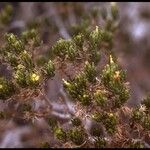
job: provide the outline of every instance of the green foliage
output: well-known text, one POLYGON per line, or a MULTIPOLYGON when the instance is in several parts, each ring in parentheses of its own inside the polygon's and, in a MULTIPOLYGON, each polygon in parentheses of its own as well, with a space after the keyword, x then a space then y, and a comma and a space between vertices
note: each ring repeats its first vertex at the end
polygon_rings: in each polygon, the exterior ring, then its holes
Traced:
POLYGON ((73 81, 69 81, 63 80, 64 87, 66 88, 68 92, 72 97, 73 98, 80 98, 78 97, 85 99, 87 98, 87 96, 83 96, 83 93, 85 93, 86 85, 86 79, 84 75, 85 74, 80 74, 76 75, 76 76, 73 81))
POLYGON ((57 118, 51 117, 49 117, 48 120, 48 125, 53 129, 57 127, 58 126, 57 122, 58 123, 56 119, 57 118))
POLYGON ((98 137, 97 139, 96 137, 94 144, 96 148, 105 148, 107 144, 106 140, 103 138, 98 137))
POLYGON ((6 56, 7 61, 9 61, 11 66, 13 67, 17 67, 15 66, 19 65, 17 56, 16 55, 9 52, 8 53, 7 51, 6 56))
POLYGON ((29 52, 28 52, 24 50, 24 52, 23 50, 20 54, 20 58, 22 62, 23 65, 27 68, 31 68, 31 70, 34 66, 32 59, 31 53, 30 55, 29 52))
POLYGON ((97 112, 96 112, 92 114, 91 117, 91 118, 97 122, 102 122, 102 121, 104 118, 103 113, 97 112))
POLYGON ((23 86, 21 87, 27 86, 26 79, 26 71, 27 73, 25 66, 24 66, 20 64, 21 65, 18 65, 15 73, 14 74, 14 78, 15 78, 17 83, 21 86, 23 86))
POLYGON ((0 27, 1 25, 4 29, 5 25, 8 25, 8 23, 10 23, 12 16, 13 8, 10 4, 6 4, 8 5, 4 5, 6 6, 1 10, 0 15, 0 27))
POLYGON ((81 33, 73 37, 73 40, 76 45, 80 48, 84 47, 83 46, 84 40, 84 35, 81 33))
POLYGON ((132 113, 132 117, 133 121, 140 122, 143 116, 143 112, 141 110, 140 112, 138 108, 137 108, 133 110, 132 113))
POLYGON ((117 20, 119 16, 118 8, 116 3, 114 2, 112 2, 111 5, 111 10, 112 18, 115 20, 117 20))
POLYGON ((110 64, 107 64, 103 70, 102 73, 102 80, 105 86, 109 87, 110 88, 115 92, 119 92, 120 88, 123 87, 123 84, 122 84, 125 79, 125 72, 121 70, 120 69, 118 65, 113 60, 111 55, 110 57, 110 64))
POLYGON ((91 99, 90 95, 86 92, 82 93, 81 96, 80 94, 78 98, 81 103, 81 104, 86 105, 90 105, 91 99))
POLYGON ((61 39, 52 47, 52 52, 56 55, 63 59, 66 59, 64 58, 71 60, 71 61, 74 60, 78 53, 75 43, 71 40, 67 40, 61 39))
POLYGON ((74 143, 78 145, 80 145, 84 142, 85 138, 85 136, 83 135, 85 135, 84 131, 80 128, 75 128, 71 129, 68 133, 68 136, 70 140, 74 143))
POLYGON ((100 61, 101 57, 101 56, 100 52, 96 49, 92 49, 90 55, 89 56, 89 60, 90 62, 94 62, 94 64, 96 64, 100 61))
POLYGON ((71 121, 74 126, 80 126, 81 124, 81 120, 79 118, 75 117, 74 118, 73 117, 71 121))
POLYGON ((102 127, 101 129, 98 125, 98 127, 94 127, 90 130, 93 130, 91 131, 91 135, 96 136, 94 137, 98 137, 102 136, 102 127))
POLYGON ((116 95, 116 99, 114 103, 115 108, 116 107, 119 107, 127 101, 129 97, 129 89, 124 85, 125 79, 125 72, 119 68, 119 67, 113 60, 111 55, 110 58, 110 63, 107 65, 105 67, 102 72, 102 76, 101 74, 103 84, 108 88, 116 95))
POLYGON ((94 94, 94 100, 96 101, 97 105, 102 106, 102 107, 106 106, 108 100, 106 96, 106 94, 103 94, 105 93, 99 90, 97 90, 94 94))
POLYGON ((145 105, 140 105, 140 107, 138 107, 132 110, 132 114, 131 118, 133 122, 139 123, 145 130, 150 130, 150 118, 149 111, 147 110, 145 105))
POLYGON ((7 99, 7 98, 13 94, 14 94, 15 90, 14 84, 10 81, 4 78, 5 77, 0 77, 0 99, 3 100, 7 99))
POLYGON ((55 68, 53 62, 50 60, 45 64, 44 69, 44 73, 49 77, 54 77, 55 73, 53 72, 55 72, 55 68))
POLYGON ((140 142, 142 141, 137 141, 133 140, 132 141, 130 145, 130 148, 144 148, 144 143, 140 142))
POLYGON ((17 83, 22 87, 31 86, 29 87, 37 86, 40 82, 40 75, 37 71, 27 70, 26 69, 23 65, 18 65, 17 68, 16 73, 15 71, 14 78, 15 78, 17 83))
POLYGON ((104 42, 108 43, 110 46, 112 43, 113 36, 112 33, 106 30, 102 29, 100 29, 97 25, 95 30, 91 32, 90 36, 90 40, 92 48, 97 48, 95 47, 99 46, 104 42))
POLYGON ((19 40, 17 36, 11 33, 7 33, 6 35, 5 33, 5 37, 7 44, 6 42, 6 46, 5 50, 10 52, 14 52, 14 53, 18 54, 25 49, 25 47, 22 41, 20 39, 19 40))
POLYGON ((145 105, 147 109, 150 109, 150 96, 149 95, 142 101, 142 105, 143 103, 145 105))
POLYGON ((113 134, 115 132, 117 123, 117 116, 116 118, 115 114, 111 113, 107 113, 107 114, 104 121, 103 122, 106 129, 108 133, 113 134))
POLYGON ((90 64, 87 60, 85 63, 84 72, 86 77, 89 82, 94 82, 97 80, 95 78, 97 74, 96 69, 94 63, 92 63, 90 64))
POLYGON ((67 136, 65 131, 61 128, 60 127, 56 127, 54 131, 54 133, 57 139, 61 140, 62 141, 66 141, 67 136))
POLYGON ((89 94, 87 93, 86 88, 87 85, 86 84, 87 81, 84 74, 80 74, 76 75, 76 76, 73 81, 68 82, 68 81, 63 80, 64 87, 66 88, 69 94, 72 98, 77 100, 81 102, 81 104, 85 105, 89 105, 91 101, 91 98, 89 94))
POLYGON ((86 37, 84 38, 88 38, 88 37, 90 30, 89 28, 90 20, 87 18, 83 20, 82 21, 80 24, 76 24, 71 26, 71 31, 72 35, 75 35, 82 34, 86 37))
MULTIPOLYGON (((47 61, 47 60, 39 67, 36 60, 34 55, 33 49, 34 49, 42 44, 43 43, 39 42, 38 45, 34 42, 38 40, 39 40, 39 35, 38 35, 36 30, 34 29, 30 29, 32 30, 26 30, 26 31, 22 33, 21 38, 12 33, 5 33, 4 38, 5 41, 3 46, 2 47, 1 57, 4 62, 8 64, 7 65, 11 67, 12 71, 12 78, 10 82, 12 85, 12 81, 13 83, 14 89, 19 87, 23 88, 27 88, 36 89, 40 87, 40 83, 45 80, 54 76, 55 69, 52 61, 47 61)), ((2 98, 10 97, 11 96, 8 92, 12 86, 5 86, 5 90, 3 89, 4 90, 1 95, 2 98), (6 92, 4 95, 4 91, 6 92), (3 96, 6 95, 8 96, 3 96)), ((16 93, 11 92, 14 94, 16 93)))
POLYGON ((41 42, 40 37, 37 30, 33 28, 32 29, 24 31, 22 34, 22 37, 21 37, 24 43, 27 44, 28 42, 32 42, 33 46, 37 47, 38 46, 39 46, 41 42))
POLYGON ((100 41, 101 43, 100 38, 100 33, 101 31, 98 27, 97 25, 95 30, 91 32, 89 37, 92 47, 92 48, 96 48, 97 45, 100 41))
POLYGON ((103 112, 99 113, 101 112, 97 112, 92 115, 92 119, 96 121, 96 122, 100 122, 104 124, 103 125, 105 126, 107 132, 111 134, 112 134, 116 131, 117 119, 116 115, 112 113, 103 112))
POLYGON ((144 119, 143 123, 143 127, 148 130, 150 130, 150 115, 148 114, 144 119))

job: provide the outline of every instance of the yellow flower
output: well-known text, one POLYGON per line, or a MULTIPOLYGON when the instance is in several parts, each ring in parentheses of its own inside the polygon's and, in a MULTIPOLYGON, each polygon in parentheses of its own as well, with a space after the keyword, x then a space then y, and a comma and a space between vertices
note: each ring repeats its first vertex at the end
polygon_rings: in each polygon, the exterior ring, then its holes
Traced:
POLYGON ((16 67, 19 69, 23 69, 25 67, 21 64, 20 64, 16 67))
POLYGON ((115 80, 120 79, 120 71, 116 71, 114 77, 115 80))
POLYGON ((109 113, 109 116, 112 117, 114 116, 113 113, 109 113))
POLYGON ((98 26, 96 26, 96 30, 95 30, 97 34, 98 32, 98 26))
POLYGON ((27 54, 27 51, 25 50, 24 49, 23 54, 27 54))
POLYGON ((18 79, 19 78, 17 74, 15 74, 14 77, 16 79, 18 79))
POLYGON ((64 79, 62 79, 62 80, 66 86, 70 86, 70 83, 68 82, 64 79))
POLYGON ((34 73, 31 75, 31 80, 34 81, 38 81, 40 77, 40 76, 34 73))
POLYGON ((114 63, 114 62, 111 54, 110 56, 110 62, 111 64, 114 63))
POLYGON ((85 61, 85 65, 88 65, 89 64, 88 61, 85 61))
POLYGON ((97 94, 101 93, 101 90, 97 90, 95 94, 97 94))
POLYGON ((0 84, 0 89, 4 88, 2 87, 4 86, 0 84))

